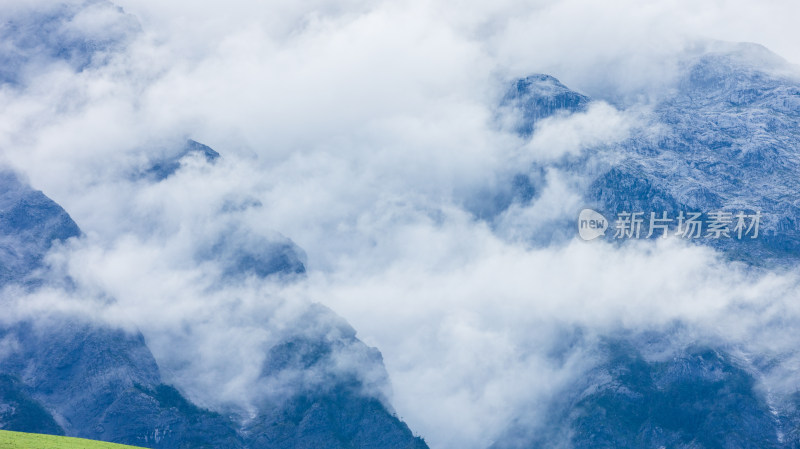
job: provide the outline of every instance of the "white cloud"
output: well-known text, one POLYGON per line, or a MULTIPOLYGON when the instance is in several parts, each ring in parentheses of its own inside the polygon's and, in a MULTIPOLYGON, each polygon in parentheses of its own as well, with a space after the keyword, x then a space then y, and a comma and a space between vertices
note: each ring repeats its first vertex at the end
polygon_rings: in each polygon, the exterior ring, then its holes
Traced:
POLYGON ((631 129, 635 123, 635 118, 630 114, 626 114, 603 102, 591 103, 585 112, 578 112, 565 117, 559 116, 548 117, 537 123, 531 139, 526 145, 525 149, 532 161, 544 162, 562 157, 566 155, 573 156, 580 155, 585 149, 607 147, 622 141, 630 136, 631 129))
MULTIPOLYGON (((242 399, 258 370, 265 349, 310 300, 328 304, 353 324, 363 339, 382 350, 395 390, 394 403, 400 415, 435 448, 483 448, 515 414, 517 405, 543 398, 590 362, 580 348, 566 363, 553 360, 547 353, 573 325, 598 333, 616 326, 658 326, 680 317, 705 330, 772 350, 791 347, 792 337, 763 330, 776 315, 796 316, 794 274, 753 276, 704 249, 684 247, 673 242, 619 248, 578 242, 533 250, 518 241, 546 231, 581 204, 569 174, 548 170, 543 191, 529 207, 511 206, 495 231, 461 208, 474 192, 500 188, 509 175, 538 163, 624 138, 637 117, 599 102, 584 113, 543 121, 526 148, 491 121, 508 79, 534 72, 551 73, 573 88, 609 101, 642 101, 673 79, 677 53, 699 38, 758 41, 799 62, 794 2, 592 2, 581 0, 525 2, 418 1, 406 2, 173 2, 126 0, 119 3, 142 19, 144 33, 107 65, 76 73, 59 63, 29 77, 26 90, 0 89, 0 146, 3 160, 28 175, 34 185, 66 207, 88 236, 58 251, 51 260, 77 280, 81 289, 75 296, 45 289, 26 302, 28 312, 75 307, 92 317, 142 328, 160 361, 179 385, 207 402, 242 399), (229 225, 241 226, 261 236, 281 231, 309 253, 310 279, 289 287, 257 282, 217 285, 218 265, 198 264, 193 253, 229 225), (157 186, 131 180, 128 174, 180 144, 187 135, 210 145, 224 155, 217 165, 192 164, 157 186), (204 396, 211 385, 224 385, 221 399, 204 396)), ((83 16, 71 26, 102 31, 109 26, 108 17, 83 16)), ((3 8, 26 9, 20 1, 3 8)))

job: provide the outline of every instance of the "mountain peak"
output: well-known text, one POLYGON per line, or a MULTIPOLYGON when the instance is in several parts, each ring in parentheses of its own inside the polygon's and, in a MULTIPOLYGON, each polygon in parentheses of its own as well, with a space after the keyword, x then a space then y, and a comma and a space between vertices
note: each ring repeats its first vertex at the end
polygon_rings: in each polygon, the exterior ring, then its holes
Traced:
POLYGON ((590 101, 589 97, 569 89, 553 76, 542 74, 534 74, 516 81, 506 94, 501 103, 501 107, 509 108, 514 111, 520 116, 515 130, 525 136, 531 135, 536 123, 540 120, 561 113, 572 113, 584 110, 590 101))
POLYGON ((191 139, 188 139, 178 153, 153 162, 151 166, 147 168, 141 176, 151 179, 156 182, 161 181, 173 175, 181 167, 181 160, 188 156, 197 155, 208 163, 213 164, 220 156, 220 154, 208 146, 191 139))

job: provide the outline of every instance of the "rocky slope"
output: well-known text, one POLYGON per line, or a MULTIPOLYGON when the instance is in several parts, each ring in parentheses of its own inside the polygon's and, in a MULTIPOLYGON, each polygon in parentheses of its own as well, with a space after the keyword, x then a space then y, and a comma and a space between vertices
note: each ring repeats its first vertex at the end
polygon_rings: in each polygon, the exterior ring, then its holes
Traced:
MULTIPOLYGON (((623 141, 568 155, 550 163, 539 163, 516 175, 513 184, 521 184, 517 178, 539 179, 542 170, 554 168, 572 176, 586 206, 602 212, 613 223, 605 239, 614 240, 613 222, 620 212, 645 212, 641 236, 647 236, 650 211, 676 218, 680 213, 701 212, 705 221, 711 211, 762 213, 759 238, 708 238, 692 239, 693 243, 713 246, 731 259, 745 262, 755 269, 774 266, 794 266, 800 256, 799 204, 797 194, 800 189, 800 84, 796 70, 761 46, 750 44, 725 44, 686 58, 677 84, 667 91, 645 116, 645 126, 636 129, 623 141)), ((721 342, 682 344, 670 330, 653 334, 629 333, 606 337, 596 348, 598 361, 594 369, 564 391, 556 392, 543 420, 524 409, 492 448, 572 448, 789 448, 798 446, 797 394, 779 397, 768 396, 760 381, 776 360, 758 365, 738 355, 739 349, 721 342), (653 356, 659 348, 669 347, 669 356, 653 356)), ((516 128, 524 139, 537 132, 537 123, 547 117, 565 116, 582 110, 593 101, 545 76, 535 75, 515 83, 502 106, 517 109, 526 122, 516 128)), ((578 209, 573 216, 564 218, 549 229, 558 242, 575 238, 578 209)), ((523 207, 535 199, 535 194, 525 198, 517 196, 514 201, 523 207)), ((499 224, 510 211, 507 207, 491 219, 499 224)), ((670 223, 669 232, 676 233, 677 222, 670 223)))
MULTIPOLYGON (((514 185, 527 182, 535 184, 544 168, 556 168, 577 178, 586 205, 602 213, 613 223, 620 212, 644 212, 641 236, 649 234, 649 212, 668 213, 671 231, 676 231, 678 213, 700 212, 704 221, 712 211, 727 211, 734 215, 730 230, 736 226, 735 214, 761 212, 759 237, 755 239, 705 239, 706 228, 695 242, 720 248, 734 258, 758 265, 784 264, 797 259, 800 248, 798 185, 800 169, 800 79, 791 66, 761 46, 754 44, 720 44, 707 51, 684 58, 682 73, 675 86, 665 92, 644 118, 645 124, 633 130, 630 137, 621 142, 588 149, 579 155, 567 155, 550 164, 537 164, 514 177, 514 185)), ((583 111, 592 100, 567 88, 547 75, 536 75, 517 82, 503 101, 503 107, 518 111, 523 120, 516 128, 526 138, 541 119, 583 111)), ((557 235, 565 228, 575 228, 570 217, 549 230, 557 235)), ((575 232, 562 233, 562 238, 573 238, 575 232)), ((615 233, 613 228, 605 235, 612 241, 615 233)), ((527 198, 518 196, 516 200, 524 202, 527 198)))

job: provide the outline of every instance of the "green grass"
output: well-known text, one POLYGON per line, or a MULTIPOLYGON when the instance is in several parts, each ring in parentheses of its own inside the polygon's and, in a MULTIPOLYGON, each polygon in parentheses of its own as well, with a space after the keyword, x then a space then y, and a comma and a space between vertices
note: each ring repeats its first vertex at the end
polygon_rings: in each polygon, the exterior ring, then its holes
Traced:
POLYGON ((17 432, 5 431, 0 430, 0 449, 142 449, 129 446, 77 438, 17 432))

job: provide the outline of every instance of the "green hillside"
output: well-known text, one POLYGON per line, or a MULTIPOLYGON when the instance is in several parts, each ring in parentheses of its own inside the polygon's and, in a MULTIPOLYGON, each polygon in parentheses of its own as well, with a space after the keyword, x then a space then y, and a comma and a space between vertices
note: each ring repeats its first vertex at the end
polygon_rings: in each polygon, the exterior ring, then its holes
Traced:
POLYGON ((0 430, 0 449, 108 449, 142 449, 130 446, 77 438, 66 437, 38 434, 4 431, 0 430))

